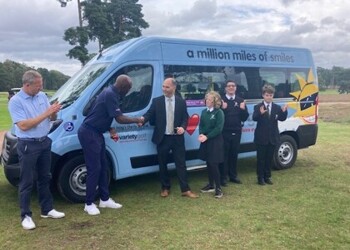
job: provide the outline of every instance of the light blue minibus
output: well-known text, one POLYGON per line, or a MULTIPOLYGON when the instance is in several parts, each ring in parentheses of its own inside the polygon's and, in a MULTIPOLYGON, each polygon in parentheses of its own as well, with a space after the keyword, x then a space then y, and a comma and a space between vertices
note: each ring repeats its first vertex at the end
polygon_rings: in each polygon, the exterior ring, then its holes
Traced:
MULTIPOLYGON (((197 159, 199 144, 197 140, 199 117, 204 106, 204 95, 209 90, 215 90, 223 94, 226 79, 234 80, 238 85, 237 94, 243 97, 246 101, 250 116, 242 128, 241 150, 240 157, 250 157, 255 155, 255 147, 253 143, 253 137, 256 124, 251 118, 254 105, 262 100, 261 87, 267 82, 276 87, 275 102, 281 105, 288 103, 288 119, 280 123, 281 143, 275 152, 274 163, 276 169, 290 168, 295 162, 298 150, 315 144, 318 130, 317 124, 318 88, 316 74, 311 53, 308 49, 226 43, 213 41, 202 41, 154 37, 140 37, 119 43, 101 52, 70 79, 52 96, 51 101, 58 101, 63 107, 58 116, 59 120, 53 124, 49 135, 52 140, 52 168, 53 178, 62 196, 74 202, 84 202, 85 193, 86 169, 80 143, 77 136, 77 132, 93 100, 105 88, 114 83, 118 75, 127 73, 132 79, 134 86, 122 102, 122 110, 125 115, 136 117, 143 115, 150 106, 152 98, 162 95, 162 83, 165 78, 171 76, 177 80, 177 94, 181 95, 186 101, 190 118, 185 137, 187 168, 203 167, 203 162, 197 159)), ((119 140, 115 143, 106 132, 105 137, 111 178, 115 180, 158 171, 156 147, 151 141, 153 127, 148 124, 142 127, 135 125, 123 125, 113 121, 112 126, 118 131, 119 140)), ((5 136, 2 155, 2 161, 7 179, 14 185, 18 182, 19 171, 16 150, 16 137, 9 131, 5 136)), ((169 167, 174 167, 172 162, 169 167)))

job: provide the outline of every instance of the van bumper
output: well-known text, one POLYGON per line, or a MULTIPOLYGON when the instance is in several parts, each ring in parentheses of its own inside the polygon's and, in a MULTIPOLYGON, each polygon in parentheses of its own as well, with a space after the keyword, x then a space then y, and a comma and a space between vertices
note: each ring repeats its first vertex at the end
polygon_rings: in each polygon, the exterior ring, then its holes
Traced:
POLYGON ((19 164, 8 165, 4 165, 3 163, 4 169, 4 173, 7 180, 14 186, 18 186, 19 182, 20 171, 20 167, 19 164))
POLYGON ((19 182, 20 170, 17 151, 17 137, 14 135, 9 131, 5 133, 2 147, 1 156, 1 164, 3 165, 4 169, 5 176, 10 183, 15 186, 17 186, 19 182))
POLYGON ((318 131, 318 125, 316 124, 311 124, 309 125, 299 126, 299 128, 297 130, 297 134, 299 139, 298 148, 299 149, 306 148, 310 146, 315 145, 317 139, 318 131))

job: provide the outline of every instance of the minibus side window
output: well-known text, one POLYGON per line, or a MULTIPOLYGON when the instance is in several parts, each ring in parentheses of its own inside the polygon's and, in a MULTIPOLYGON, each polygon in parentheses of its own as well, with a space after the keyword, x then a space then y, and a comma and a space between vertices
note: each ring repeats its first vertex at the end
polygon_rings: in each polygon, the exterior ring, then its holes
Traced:
POLYGON ((177 94, 181 96, 185 101, 186 99, 187 106, 205 106, 204 99, 206 94, 209 90, 213 90, 218 91, 221 95, 223 92, 223 85, 226 80, 226 76, 224 71, 225 67, 219 66, 199 66, 177 65, 164 65, 164 76, 168 77, 171 76, 176 80, 177 84, 177 94))
POLYGON ((306 77, 307 69, 274 68, 262 67, 245 67, 223 66, 199 66, 177 65, 164 65, 164 75, 174 77, 177 82, 177 90, 186 101, 187 106, 204 106, 204 98, 206 93, 210 90, 214 90, 223 96, 225 93, 225 84, 227 80, 233 80, 237 85, 236 94, 245 99, 261 99, 262 86, 267 83, 272 84, 275 88, 275 98, 287 98, 292 96, 289 93, 299 89, 299 84, 296 77, 297 74, 302 77, 306 77))
POLYGON ((149 103, 151 99, 152 94, 153 82, 153 69, 151 65, 132 65, 125 67, 118 71, 121 74, 125 74, 132 78, 132 88, 122 101, 121 109, 125 113, 137 111, 142 109, 146 107, 149 103))
POLYGON ((87 114, 90 107, 93 102, 98 94, 104 89, 115 83, 116 80, 119 75, 124 74, 128 75, 132 80, 132 88, 128 93, 121 101, 121 108, 123 113, 134 112, 142 109, 146 107, 149 103, 151 99, 152 93, 153 73, 153 69, 151 65, 129 65, 118 70, 113 76, 109 78, 100 90, 94 95, 86 106, 83 113, 85 115, 87 114))
POLYGON ((289 97, 290 89, 290 85, 288 82, 286 75, 286 69, 265 68, 261 68, 260 70, 260 74, 263 81, 272 85, 275 87, 275 91, 274 98, 282 98, 289 97))

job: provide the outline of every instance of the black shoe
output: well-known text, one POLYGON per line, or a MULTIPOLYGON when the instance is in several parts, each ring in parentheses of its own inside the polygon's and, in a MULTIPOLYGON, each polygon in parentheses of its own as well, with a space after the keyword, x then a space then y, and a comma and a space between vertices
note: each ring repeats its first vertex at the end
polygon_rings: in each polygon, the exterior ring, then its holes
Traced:
POLYGON ((220 184, 222 187, 227 187, 227 182, 225 181, 221 181, 220 184))
POLYGON ((232 182, 236 184, 242 184, 242 182, 237 178, 234 178, 230 179, 230 182, 232 182))
POLYGON ((208 184, 200 190, 202 191, 200 192, 205 193, 214 192, 215 191, 214 187, 209 184, 208 184))
POLYGON ((273 182, 269 179, 265 179, 265 183, 271 185, 273 185, 273 182))
POLYGON ((223 193, 221 189, 219 188, 215 190, 215 196, 213 197, 218 198, 222 198, 223 197, 223 193))
POLYGON ((265 185, 265 184, 264 180, 258 180, 258 184, 261 185, 265 185))

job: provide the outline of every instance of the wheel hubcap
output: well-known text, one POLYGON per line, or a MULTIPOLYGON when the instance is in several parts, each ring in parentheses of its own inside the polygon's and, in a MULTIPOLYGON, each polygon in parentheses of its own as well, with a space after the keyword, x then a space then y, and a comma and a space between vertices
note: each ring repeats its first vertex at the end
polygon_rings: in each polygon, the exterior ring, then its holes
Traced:
POLYGON ((291 144, 285 142, 280 145, 278 152, 278 157, 280 162, 284 165, 288 164, 292 159, 293 157, 294 151, 293 153, 293 148, 291 144))
POLYGON ((78 165, 72 172, 69 180, 69 184, 71 188, 71 190, 78 195, 82 196, 86 195, 86 186, 87 170, 85 165, 78 165))

